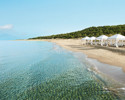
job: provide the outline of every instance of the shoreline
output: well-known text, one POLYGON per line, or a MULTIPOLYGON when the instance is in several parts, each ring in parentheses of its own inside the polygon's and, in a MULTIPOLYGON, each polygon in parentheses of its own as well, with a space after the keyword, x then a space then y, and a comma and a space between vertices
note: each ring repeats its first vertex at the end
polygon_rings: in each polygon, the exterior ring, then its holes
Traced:
MULTIPOLYGON (((44 40, 35 40, 38 41, 46 41, 55 43, 60 46, 68 50, 76 52, 80 52, 86 55, 87 55, 88 59, 89 58, 95 59, 101 62, 102 63, 111 65, 119 67, 121 67, 125 73, 125 49, 125 48, 122 48, 108 47, 94 46, 90 46, 82 45, 82 43, 80 39, 62 39, 64 40, 60 39, 48 39, 44 40)), ((31 39, 30 41, 32 41, 31 39)))
POLYGON ((80 52, 74 52, 72 53, 78 55, 76 57, 80 60, 84 62, 82 63, 89 65, 90 66, 90 70, 94 71, 96 73, 101 75, 101 77, 102 75, 105 81, 105 78, 107 82, 108 81, 110 80, 118 85, 118 84, 124 87, 125 85, 124 86, 125 82, 125 77, 124 79, 125 75, 125 72, 123 72, 121 67, 114 66, 107 64, 102 63, 97 60, 92 58, 88 58, 87 55, 84 54, 80 52), (107 69, 105 68, 108 67, 107 69))
MULTIPOLYGON (((110 77, 108 78, 112 80, 112 82, 114 81, 115 83, 120 85, 124 87, 125 81, 125 77, 124 79, 125 75, 125 69, 124 66, 125 68, 124 64, 122 68, 122 66, 118 66, 119 64, 108 63, 104 61, 104 63, 102 59, 101 60, 96 58, 97 57, 89 55, 89 53, 87 54, 81 51, 82 50, 77 50, 81 47, 70 48, 69 44, 76 43, 76 45, 78 45, 84 47, 85 47, 85 46, 81 44, 81 40, 76 40, 76 42, 73 42, 72 40, 70 41, 71 40, 58 40, 52 39, 54 40, 46 40, 45 41, 55 43, 65 49, 76 53, 81 53, 86 56, 87 57, 85 57, 88 62, 92 64, 92 67, 94 64, 94 69, 96 66, 96 72, 97 70, 98 74, 105 74, 102 76, 110 77), (64 43, 62 42, 64 41, 66 41, 67 43, 62 44, 64 43), (61 43, 60 41, 61 41, 62 41, 61 43), (69 42, 67 41, 69 41, 71 42, 69 42)), ((122 55, 118 53, 120 52, 117 53, 115 52, 117 55, 122 55)), ((114 50, 116 48, 109 48, 114 50)), ((105 48, 100 48, 102 49, 106 48, 104 47, 105 48)), ((118 85, 117 89, 119 87, 118 85)), ((39 41, 40 41, 40 40, 36 40, 39 41)), ((119 49, 122 50, 124 49, 119 49)), ((111 52, 110 50, 109 52, 111 52)), ((42 40, 43 41, 45 40, 42 40)), ((88 46, 87 47, 88 49, 88 46)), ((117 52, 117 49, 116 50, 117 52)), ((125 58, 125 55, 124 56, 125 58)))
POLYGON ((109 47, 93 46, 90 46, 82 45, 81 39, 35 39, 37 40, 32 39, 30 40, 15 40, 18 41, 45 41, 55 43, 60 46, 68 50, 75 52, 80 52, 86 55, 87 55, 88 59, 89 58, 95 59, 101 62, 102 63, 111 65, 119 67, 121 67, 125 73, 125 48, 121 48, 109 47))
MULTIPOLYGON (((125 53, 125 52, 124 52, 125 48, 116 48, 112 47, 110 48, 104 47, 88 46, 82 45, 81 39, 48 39, 42 40, 38 39, 40 40, 21 40, 23 41, 45 41, 55 43, 60 46, 70 51, 78 53, 82 53, 82 54, 86 55, 87 60, 94 65, 96 65, 96 66, 99 71, 107 76, 111 77, 114 80, 123 84, 125 84, 125 78, 124 80, 125 74, 125 61, 124 63, 125 55, 123 53, 125 53)), ((20 40, 16 40, 19 41, 20 41, 20 40)))

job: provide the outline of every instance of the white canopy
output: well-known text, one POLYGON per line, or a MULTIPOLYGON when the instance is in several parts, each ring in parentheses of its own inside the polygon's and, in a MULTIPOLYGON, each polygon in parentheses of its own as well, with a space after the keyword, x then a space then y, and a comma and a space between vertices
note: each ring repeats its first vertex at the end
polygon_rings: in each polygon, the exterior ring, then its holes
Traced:
POLYGON ((97 40, 107 40, 108 38, 108 36, 104 35, 100 35, 102 36, 97 37, 97 40))
MULTIPOLYGON (((108 38, 109 40, 115 40, 115 46, 118 47, 119 46, 118 43, 119 40, 122 40, 122 44, 124 39, 125 41, 125 36, 124 36, 120 34, 115 34, 117 35, 114 35, 108 38)), ((112 45, 112 41, 111 42, 112 45)))
POLYGON ((90 40, 95 40, 97 38, 95 37, 90 37, 89 41, 90 40))
POLYGON ((91 39, 87 36, 83 38, 82 39, 82 40, 86 40, 91 39))
POLYGON ((125 36, 124 36, 120 34, 115 34, 117 35, 114 35, 108 38, 109 39, 121 40, 125 40, 125 36))
POLYGON ((95 38, 97 37, 90 37, 90 39, 89 39, 91 43, 92 46, 93 44, 93 40, 97 39, 95 38))

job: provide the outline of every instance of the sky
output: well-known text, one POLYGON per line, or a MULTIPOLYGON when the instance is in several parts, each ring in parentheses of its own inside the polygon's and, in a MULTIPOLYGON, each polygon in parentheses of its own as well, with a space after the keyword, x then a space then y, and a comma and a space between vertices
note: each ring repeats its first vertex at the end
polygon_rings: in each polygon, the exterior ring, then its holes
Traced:
POLYGON ((92 26, 96 26, 113 25, 125 24, 125 0, 0 0, 0 39, 18 39, 29 38, 39 36, 51 35, 56 34, 71 32, 81 30, 92 26))

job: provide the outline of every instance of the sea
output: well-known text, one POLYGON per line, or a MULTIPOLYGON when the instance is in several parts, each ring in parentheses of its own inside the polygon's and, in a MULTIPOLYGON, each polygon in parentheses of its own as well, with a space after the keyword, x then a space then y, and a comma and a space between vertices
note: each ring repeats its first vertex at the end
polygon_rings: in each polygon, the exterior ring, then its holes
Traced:
POLYGON ((116 89, 117 85, 110 81, 107 77, 102 75, 97 72, 91 64, 87 61, 86 56, 81 54, 82 53, 77 53, 70 51, 67 50, 55 44, 55 43, 39 41, 0 41, 0 100, 124 100, 119 90, 116 89))

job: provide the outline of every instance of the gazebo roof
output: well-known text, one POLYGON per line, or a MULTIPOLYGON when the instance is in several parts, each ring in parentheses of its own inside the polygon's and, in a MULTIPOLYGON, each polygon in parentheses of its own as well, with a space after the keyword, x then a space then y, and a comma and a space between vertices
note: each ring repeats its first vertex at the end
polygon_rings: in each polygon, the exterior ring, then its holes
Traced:
POLYGON ((91 39, 87 36, 83 38, 82 39, 82 40, 86 40, 91 39))
POLYGON ((125 36, 124 36, 120 34, 115 34, 117 35, 114 35, 108 38, 109 39, 114 39, 125 40, 125 36))
POLYGON ((97 38, 93 36, 92 38, 91 36, 89 40, 95 40, 97 38))
POLYGON ((108 36, 104 35, 102 35, 98 37, 96 38, 100 40, 104 39, 108 39, 108 36))

